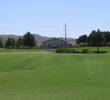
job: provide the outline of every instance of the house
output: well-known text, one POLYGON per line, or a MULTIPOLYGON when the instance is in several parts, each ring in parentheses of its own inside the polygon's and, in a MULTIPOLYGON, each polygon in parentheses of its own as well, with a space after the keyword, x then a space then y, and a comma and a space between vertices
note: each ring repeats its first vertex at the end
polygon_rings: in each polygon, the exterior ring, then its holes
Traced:
POLYGON ((57 38, 53 38, 48 40, 47 40, 42 43, 42 46, 45 48, 59 48, 66 47, 70 44, 65 40, 57 38))

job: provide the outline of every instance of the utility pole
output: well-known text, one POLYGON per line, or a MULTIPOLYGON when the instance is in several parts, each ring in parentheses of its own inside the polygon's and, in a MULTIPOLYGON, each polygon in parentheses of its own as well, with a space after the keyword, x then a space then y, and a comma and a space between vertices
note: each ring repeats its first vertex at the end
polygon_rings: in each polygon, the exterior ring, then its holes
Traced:
POLYGON ((67 25, 65 23, 65 40, 67 40, 67 25))

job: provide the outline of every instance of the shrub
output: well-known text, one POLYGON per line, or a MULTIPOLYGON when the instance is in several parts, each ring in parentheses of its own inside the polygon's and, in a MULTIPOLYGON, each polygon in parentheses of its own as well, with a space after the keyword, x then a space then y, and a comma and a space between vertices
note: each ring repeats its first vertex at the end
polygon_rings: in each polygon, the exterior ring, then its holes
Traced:
POLYGON ((60 48, 56 50, 56 53, 75 53, 76 52, 75 49, 69 48, 60 48))
POLYGON ((84 49, 80 52, 83 53, 89 53, 89 49, 84 49))
POLYGON ((83 49, 82 51, 76 50, 72 48, 58 48, 56 51, 56 53, 89 53, 89 49, 83 49))
POLYGON ((64 53, 63 48, 60 48, 56 50, 56 53, 63 53, 63 51, 64 53))
POLYGON ((100 51, 96 52, 98 51, 93 51, 93 53, 98 53, 96 54, 101 53, 107 53, 107 51, 100 51))

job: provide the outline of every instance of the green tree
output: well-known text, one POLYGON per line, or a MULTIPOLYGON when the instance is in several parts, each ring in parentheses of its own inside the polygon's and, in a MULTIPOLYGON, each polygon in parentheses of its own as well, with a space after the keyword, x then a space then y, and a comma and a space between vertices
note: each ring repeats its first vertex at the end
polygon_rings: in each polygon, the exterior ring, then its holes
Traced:
POLYGON ((88 38, 87 35, 83 35, 81 36, 77 39, 77 43, 87 42, 88 38))
POLYGON ((91 31, 93 32, 89 35, 88 40, 88 44, 91 46, 96 46, 97 48, 97 52, 99 52, 99 47, 102 46, 102 45, 104 41, 104 36, 102 32, 98 29, 97 31, 91 31))
POLYGON ((104 36, 104 39, 105 45, 110 45, 109 42, 110 44, 110 32, 103 32, 104 36))
POLYGON ((15 48, 15 39, 13 37, 11 40, 11 47, 14 48, 15 48))
POLYGON ((18 48, 22 48, 23 46, 23 39, 20 37, 16 42, 16 47, 18 48))
POLYGON ((0 48, 3 48, 3 42, 1 38, 0 39, 0 48))
POLYGON ((12 46, 12 39, 10 38, 8 38, 5 44, 6 49, 7 48, 11 48, 12 46))
POLYGON ((24 35, 23 42, 25 47, 32 48, 36 45, 36 42, 34 36, 29 32, 28 32, 24 35))

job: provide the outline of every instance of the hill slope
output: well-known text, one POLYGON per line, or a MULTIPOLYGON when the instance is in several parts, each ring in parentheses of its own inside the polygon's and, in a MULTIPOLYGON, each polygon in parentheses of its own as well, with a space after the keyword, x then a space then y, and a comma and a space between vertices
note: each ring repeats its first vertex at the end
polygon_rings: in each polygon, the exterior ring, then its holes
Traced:
MULTIPOLYGON (((42 42, 46 40, 51 39, 53 37, 48 37, 42 36, 38 34, 33 34, 33 35, 35 38, 37 45, 41 45, 42 42)), ((10 37, 10 38, 14 38, 16 41, 19 37, 23 37, 22 36, 12 35, 0 35, 0 37, 3 41, 4 44, 6 40, 10 37)), ((66 39, 70 42, 75 43, 75 39, 71 38, 66 39)))

